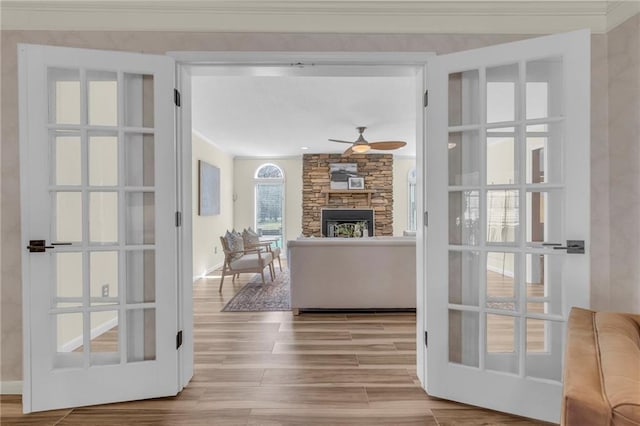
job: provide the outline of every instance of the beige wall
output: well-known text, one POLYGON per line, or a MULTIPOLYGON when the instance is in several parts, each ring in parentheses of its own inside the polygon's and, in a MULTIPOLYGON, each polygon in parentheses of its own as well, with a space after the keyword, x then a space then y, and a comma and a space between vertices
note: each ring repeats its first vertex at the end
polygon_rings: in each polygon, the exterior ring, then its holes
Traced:
POLYGON ((233 192, 234 164, 232 156, 224 152, 194 132, 192 138, 192 185, 193 249, 193 278, 199 277, 210 271, 215 267, 221 266, 224 260, 224 254, 220 245, 219 237, 233 228, 233 201, 232 196, 233 192), (202 216, 198 215, 199 185, 199 172, 198 163, 199 159, 220 168, 220 215, 202 216))
POLYGON ((610 32, 608 36, 608 49, 609 113, 610 179, 611 188, 610 197, 610 304, 612 309, 638 312, 640 308, 640 111, 640 13, 610 32))
MULTIPOLYGON (((274 159, 244 159, 236 158, 234 162, 234 192, 236 199, 234 206, 234 228, 239 231, 249 227, 255 228, 255 220, 254 179, 255 173, 260 166, 267 163, 274 164, 283 170, 285 178, 285 215, 284 219, 285 235, 284 240, 295 239, 302 233, 302 157, 298 158, 274 159)), ((281 256, 286 257, 286 249, 281 256)))
MULTIPOLYGON (((526 35, 419 35, 394 34, 374 35, 255 33, 219 33, 78 31, 2 31, 1 44, 1 134, 1 194, 0 201, 2 208, 0 232, 2 258, 0 267, 1 289, 1 354, 0 377, 2 381, 20 380, 22 376, 21 267, 22 247, 20 233, 17 86, 17 43, 27 43, 130 51, 161 54, 168 51, 319 51, 426 52, 446 53, 528 38, 526 35)), ((592 48, 591 196, 592 298, 593 306, 600 308, 623 309, 617 302, 639 286, 637 281, 618 282, 609 287, 609 222, 618 218, 621 206, 617 203, 609 205, 609 193, 615 181, 610 182, 609 171, 618 169, 617 160, 637 165, 638 157, 609 157, 608 86, 613 79, 608 78, 607 35, 592 35, 592 48)), ((640 252, 631 250, 619 250, 615 264, 637 264, 640 252)), ((624 112, 626 104, 637 102, 638 94, 633 99, 618 98, 616 111, 624 112)), ((636 132, 634 137, 625 139, 632 152, 637 153, 640 146, 636 132)), ((629 196, 627 202, 631 211, 638 211, 640 198, 629 196)), ((634 302, 631 310, 640 311, 640 303, 634 302)), ((631 30, 632 37, 637 35, 637 27, 631 30)))
POLYGON ((609 157, 608 118, 608 89, 607 36, 592 36, 591 41, 591 177, 591 218, 591 300, 593 309, 602 310, 616 309, 610 305, 609 284, 610 239, 609 230, 610 207, 609 202, 610 183, 609 176, 610 165, 609 157))
POLYGON ((411 169, 415 167, 416 162, 415 158, 410 158, 394 157, 393 170, 393 236, 402 236, 404 231, 408 229, 408 174, 411 169))

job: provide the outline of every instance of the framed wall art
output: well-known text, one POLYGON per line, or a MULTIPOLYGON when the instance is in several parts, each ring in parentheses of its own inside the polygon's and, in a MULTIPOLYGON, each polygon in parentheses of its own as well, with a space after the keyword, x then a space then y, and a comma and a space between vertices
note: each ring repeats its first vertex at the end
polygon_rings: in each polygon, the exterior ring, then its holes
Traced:
POLYGON ((199 197, 198 214, 202 216, 220 215, 220 169, 217 167, 199 159, 199 197))
POLYGON ((350 177, 348 180, 348 189, 351 190, 360 190, 364 189, 364 178, 360 177, 350 177))

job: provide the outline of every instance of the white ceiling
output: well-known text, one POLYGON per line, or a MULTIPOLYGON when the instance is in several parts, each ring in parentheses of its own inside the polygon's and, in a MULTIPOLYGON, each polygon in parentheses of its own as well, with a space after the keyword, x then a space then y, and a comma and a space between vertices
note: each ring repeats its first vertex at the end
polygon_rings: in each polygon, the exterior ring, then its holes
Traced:
POLYGON ((192 127, 198 134, 230 154, 242 157, 269 157, 298 156, 304 153, 341 153, 350 145, 330 142, 328 138, 352 141, 357 140, 356 126, 367 126, 364 137, 370 142, 382 140, 402 140, 408 142, 406 147, 392 151, 370 151, 407 156, 415 156, 416 113, 418 96, 415 77, 409 76, 256 76, 245 75, 241 76, 194 76, 192 80, 192 127))

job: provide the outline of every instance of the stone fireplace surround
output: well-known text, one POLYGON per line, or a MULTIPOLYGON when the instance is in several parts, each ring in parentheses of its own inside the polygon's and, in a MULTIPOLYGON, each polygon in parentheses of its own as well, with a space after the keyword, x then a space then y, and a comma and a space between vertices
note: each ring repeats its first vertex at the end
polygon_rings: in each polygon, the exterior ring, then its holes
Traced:
POLYGON ((383 236, 393 236, 393 154, 353 154, 345 158, 340 154, 303 154, 302 234, 307 237, 313 236, 318 237, 323 236, 321 213, 323 209, 373 209, 375 218, 374 229, 368 235, 383 236), (330 190, 329 165, 333 163, 357 163, 357 175, 364 178, 365 190, 373 191, 370 194, 344 191, 346 192, 327 197, 326 191, 330 190), (367 199, 371 196, 370 205, 367 199))

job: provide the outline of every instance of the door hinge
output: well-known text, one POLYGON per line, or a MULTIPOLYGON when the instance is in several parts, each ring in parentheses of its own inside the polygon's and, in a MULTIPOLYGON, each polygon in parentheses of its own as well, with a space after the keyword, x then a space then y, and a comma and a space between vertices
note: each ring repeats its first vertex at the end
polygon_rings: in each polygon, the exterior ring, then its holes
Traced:
POLYGON ((180 107, 181 105, 181 96, 180 92, 176 89, 174 87, 174 102, 176 106, 180 107))
POLYGON ((424 226, 427 227, 428 227, 428 211, 425 211, 424 214, 424 226))
POLYGON ((428 333, 429 332, 425 331, 425 337, 424 341, 425 347, 428 347, 428 333))
POLYGON ((180 227, 182 224, 182 219, 181 212, 177 211, 175 214, 175 221, 176 227, 180 227))
POLYGON ((425 91, 423 102, 425 108, 426 107, 428 106, 428 90, 425 91))
POLYGON ((179 331, 178 332, 176 338, 176 350, 180 348, 182 344, 183 338, 183 331, 181 330, 179 331))

